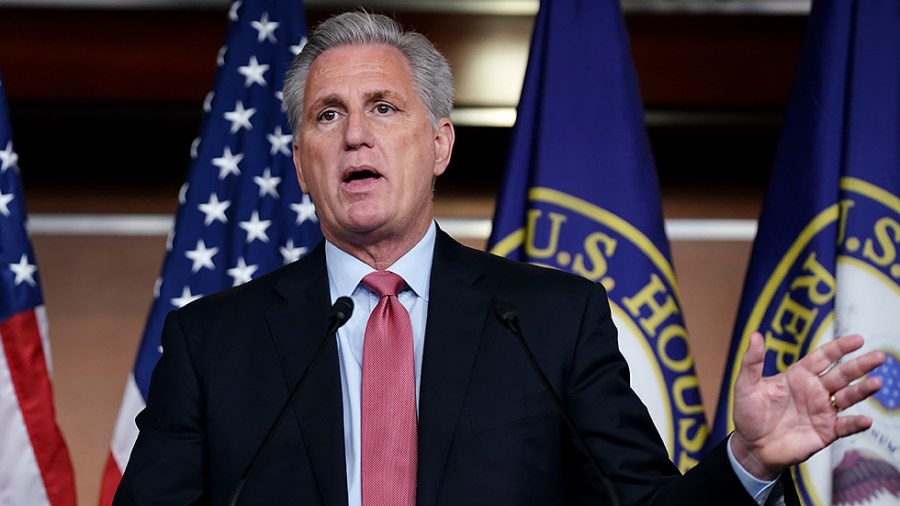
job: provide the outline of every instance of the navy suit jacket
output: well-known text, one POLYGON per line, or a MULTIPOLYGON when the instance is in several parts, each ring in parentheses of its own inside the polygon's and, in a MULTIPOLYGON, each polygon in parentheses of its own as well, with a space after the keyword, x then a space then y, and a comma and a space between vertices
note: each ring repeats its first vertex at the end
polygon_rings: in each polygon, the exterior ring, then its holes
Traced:
MULTIPOLYGON (((704 504, 755 505, 731 469, 723 444, 683 477, 672 464, 643 404, 630 389, 626 364, 619 351, 604 287, 573 275, 504 259, 462 246, 440 231, 435 245, 420 391, 417 503, 424 506, 606 504, 606 495, 578 445, 574 442, 515 338, 492 313, 496 297, 507 297, 518 309, 522 329, 541 366, 614 487, 621 504, 704 504)), ((318 361, 312 357, 325 336, 331 300, 322 244, 308 257, 239 287, 200 300, 168 315, 163 335, 164 352, 153 374, 146 408, 137 418, 140 433, 116 496, 115 504, 227 504, 251 458, 298 378, 307 371, 306 382, 243 489, 239 504, 291 504, 344 506, 347 502, 341 383, 335 338, 330 339, 318 361)))

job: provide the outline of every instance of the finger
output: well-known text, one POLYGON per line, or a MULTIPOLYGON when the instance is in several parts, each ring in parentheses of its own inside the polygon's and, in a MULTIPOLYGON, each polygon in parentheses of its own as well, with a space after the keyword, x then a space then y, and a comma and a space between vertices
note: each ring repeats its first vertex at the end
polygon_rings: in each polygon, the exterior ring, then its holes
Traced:
POLYGON ((837 392, 851 383, 865 375, 884 363, 886 358, 884 353, 876 350, 867 353, 847 362, 839 364, 821 376, 822 385, 829 392, 837 392))
POLYGON ((881 378, 877 377, 872 377, 865 380, 842 389, 834 393, 835 403, 839 409, 844 410, 864 400, 880 390, 882 383, 881 378))
POLYGON ((869 417, 861 415, 848 415, 844 416, 840 416, 837 418, 835 430, 838 437, 845 437, 865 430, 871 427, 872 423, 872 419, 869 417))
POLYGON ((798 362, 802 367, 815 374, 820 374, 828 368, 833 363, 848 354, 862 347, 864 343, 863 337, 856 335, 848 335, 831 341, 815 349, 798 362))
POLYGON ((753 332, 750 337, 748 347, 742 359, 741 367, 736 382, 735 389, 745 386, 750 386, 754 385, 761 380, 763 369, 765 353, 764 337, 758 332, 753 332))

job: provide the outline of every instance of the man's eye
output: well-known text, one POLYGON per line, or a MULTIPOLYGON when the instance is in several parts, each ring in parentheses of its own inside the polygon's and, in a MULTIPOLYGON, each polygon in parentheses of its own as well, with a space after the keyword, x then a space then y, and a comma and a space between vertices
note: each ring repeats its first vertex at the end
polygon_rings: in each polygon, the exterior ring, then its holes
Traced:
POLYGON ((318 119, 320 121, 324 121, 329 122, 334 120, 337 116, 336 112, 331 110, 327 110, 319 114, 318 119))
POLYGON ((387 104, 377 104, 375 108, 376 112, 380 114, 387 114, 394 111, 395 109, 391 106, 387 104))

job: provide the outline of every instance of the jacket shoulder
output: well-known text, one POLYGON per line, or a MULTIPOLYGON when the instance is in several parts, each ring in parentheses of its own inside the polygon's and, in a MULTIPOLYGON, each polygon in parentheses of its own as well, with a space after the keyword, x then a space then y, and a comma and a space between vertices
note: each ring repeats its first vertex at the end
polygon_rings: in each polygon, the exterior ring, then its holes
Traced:
POLYGON ((462 265, 471 265, 482 271, 482 282, 490 283, 494 281, 501 283, 511 290, 529 291, 556 290, 562 289, 582 293, 586 293, 596 288, 596 283, 583 277, 553 268, 529 263, 507 258, 473 248, 454 242, 454 247, 456 251, 451 254, 457 257, 449 261, 458 262, 462 265))
POLYGON ((278 301, 288 297, 297 292, 301 292, 310 286, 327 278, 325 272, 324 253, 321 244, 308 255, 294 262, 275 269, 246 283, 204 296, 177 310, 180 317, 189 319, 198 318, 203 319, 211 317, 221 318, 231 314, 246 316, 256 308, 263 310, 278 301))

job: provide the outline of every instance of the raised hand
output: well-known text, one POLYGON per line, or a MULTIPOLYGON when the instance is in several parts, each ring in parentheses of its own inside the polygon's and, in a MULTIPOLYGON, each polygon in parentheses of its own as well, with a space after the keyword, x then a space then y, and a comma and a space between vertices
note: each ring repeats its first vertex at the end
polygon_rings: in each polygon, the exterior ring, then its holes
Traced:
POLYGON ((840 438, 865 430, 871 426, 873 420, 863 415, 840 415, 839 412, 850 407, 872 395, 881 388, 881 381, 876 376, 856 381, 884 362, 885 354, 879 351, 873 351, 829 368, 833 364, 848 354, 861 348, 864 338, 854 335, 842 337, 819 347, 781 373, 762 379, 765 348, 763 336, 757 332, 751 336, 734 388, 734 413, 735 433, 731 440, 732 450, 739 463, 749 472, 761 480, 772 480, 790 466, 803 461, 840 438))

